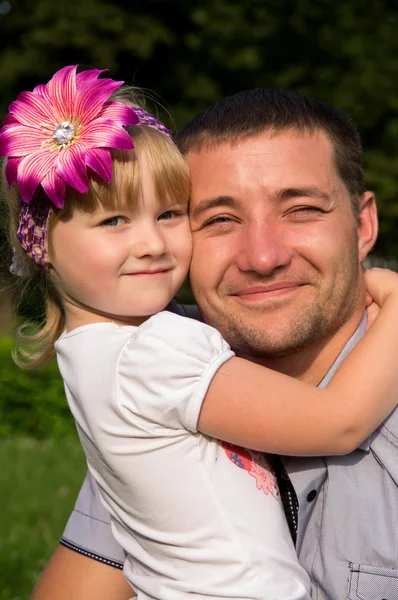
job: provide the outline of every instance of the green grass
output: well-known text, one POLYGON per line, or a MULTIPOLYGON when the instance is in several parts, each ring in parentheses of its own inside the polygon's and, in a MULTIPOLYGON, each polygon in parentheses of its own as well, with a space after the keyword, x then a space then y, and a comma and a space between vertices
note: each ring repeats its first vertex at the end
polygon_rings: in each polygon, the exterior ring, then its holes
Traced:
POLYGON ((27 600, 45 563, 58 543, 67 519, 73 506, 86 470, 83 454, 76 436, 57 441, 39 441, 32 439, 10 439, 0 440, 0 495, 1 499, 0 512, 0 600, 27 600))
POLYGON ((13 361, 11 353, 16 343, 10 338, 0 337, 0 439, 16 436, 24 436, 42 440, 51 439, 63 439, 68 436, 76 434, 75 425, 66 400, 63 383, 55 360, 39 370, 21 370, 13 361))

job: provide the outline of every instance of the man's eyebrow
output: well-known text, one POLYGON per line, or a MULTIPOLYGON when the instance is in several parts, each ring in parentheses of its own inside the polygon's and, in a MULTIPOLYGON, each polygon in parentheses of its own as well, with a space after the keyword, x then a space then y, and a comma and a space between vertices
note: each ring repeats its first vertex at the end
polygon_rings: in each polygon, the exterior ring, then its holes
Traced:
POLYGON ((329 201, 331 196, 314 185, 309 187, 292 187, 288 188, 278 191, 276 195, 277 199, 281 201, 286 200, 291 198, 304 197, 315 198, 320 199, 324 201, 329 201))
POLYGON ((191 217, 195 218, 198 217, 205 212, 211 209, 221 207, 225 207, 236 208, 237 202, 233 197, 229 196, 218 196, 216 197, 207 199, 200 202, 191 212, 191 217))

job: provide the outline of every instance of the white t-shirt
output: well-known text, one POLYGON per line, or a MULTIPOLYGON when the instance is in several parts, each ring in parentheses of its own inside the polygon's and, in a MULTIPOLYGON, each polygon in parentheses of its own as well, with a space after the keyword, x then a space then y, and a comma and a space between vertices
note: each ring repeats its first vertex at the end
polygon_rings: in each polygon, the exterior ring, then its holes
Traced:
POLYGON ((202 323, 163 311, 138 327, 101 323, 84 326, 62 335, 55 346, 69 404, 75 418, 89 468, 99 487, 104 506, 110 512, 114 536, 127 553, 123 572, 141 600, 220 599, 261 600, 309 600, 309 580, 304 570, 299 566, 278 494, 275 478, 262 454, 221 443, 197 432, 197 424, 202 403, 210 382, 218 368, 234 354, 215 329, 202 323))

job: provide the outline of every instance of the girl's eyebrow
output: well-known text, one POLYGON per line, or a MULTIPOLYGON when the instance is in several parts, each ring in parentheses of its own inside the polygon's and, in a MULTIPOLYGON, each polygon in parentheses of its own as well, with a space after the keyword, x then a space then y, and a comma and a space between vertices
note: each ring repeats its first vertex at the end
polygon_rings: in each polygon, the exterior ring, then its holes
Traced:
POLYGON ((198 205, 191 211, 191 216, 194 218, 198 217, 205 212, 213 208, 222 207, 236 208, 238 203, 236 199, 230 196, 219 196, 200 201, 198 205))

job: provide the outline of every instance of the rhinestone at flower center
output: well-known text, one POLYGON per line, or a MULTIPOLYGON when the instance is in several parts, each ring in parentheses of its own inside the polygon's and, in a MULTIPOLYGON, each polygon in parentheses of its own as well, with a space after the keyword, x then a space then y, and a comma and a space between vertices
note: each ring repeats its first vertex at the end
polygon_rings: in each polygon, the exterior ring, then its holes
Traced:
POLYGON ((66 121, 61 123, 55 128, 53 132, 52 137, 54 141, 61 145, 70 142, 74 138, 75 134, 75 127, 70 121, 66 121))

